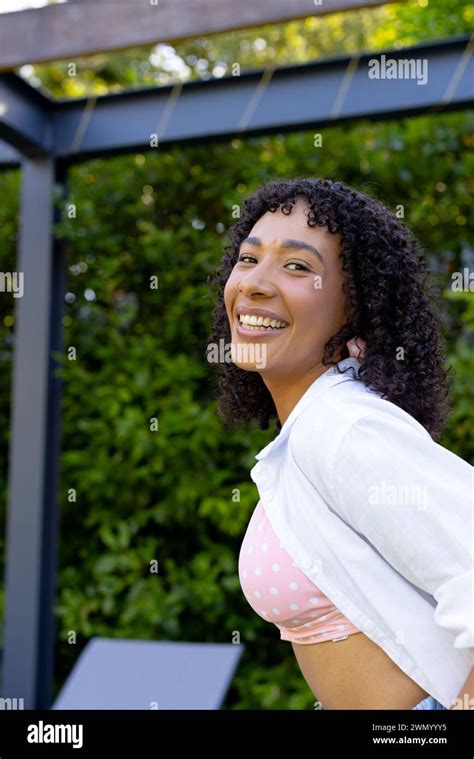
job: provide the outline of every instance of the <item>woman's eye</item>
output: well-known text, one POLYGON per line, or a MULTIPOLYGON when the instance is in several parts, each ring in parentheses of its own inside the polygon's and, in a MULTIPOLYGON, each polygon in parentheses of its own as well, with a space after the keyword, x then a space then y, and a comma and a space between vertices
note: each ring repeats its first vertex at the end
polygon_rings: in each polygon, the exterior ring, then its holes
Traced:
MULTIPOLYGON (((295 266, 300 267, 300 268, 296 270, 309 271, 311 270, 305 265, 299 262, 293 261, 285 265, 287 266, 295 266)), ((242 254, 238 257, 237 261, 243 261, 246 259, 252 259, 255 261, 256 259, 252 256, 248 254, 242 254)))
POLYGON ((290 262, 286 265, 289 266, 291 265, 300 267, 300 270, 307 271, 309 271, 309 268, 299 262, 290 262))

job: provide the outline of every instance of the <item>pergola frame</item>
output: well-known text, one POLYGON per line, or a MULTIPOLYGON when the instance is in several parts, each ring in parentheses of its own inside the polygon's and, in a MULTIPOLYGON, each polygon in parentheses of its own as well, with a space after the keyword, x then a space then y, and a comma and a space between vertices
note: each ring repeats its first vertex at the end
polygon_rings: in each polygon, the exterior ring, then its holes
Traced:
MULTIPOLYGON (((72 161, 151 148, 150 135, 157 135, 161 144, 225 139, 244 134, 248 136, 323 127, 334 123, 363 118, 377 119, 398 118, 435 111, 469 108, 473 101, 474 61, 472 55, 474 44, 466 35, 439 42, 351 57, 344 56, 298 65, 281 67, 243 73, 239 76, 153 88, 130 90, 116 94, 72 100, 53 100, 38 92, 13 73, 0 74, 0 100, 4 105, 4 114, 0 116, 0 136, 26 157, 45 156, 72 161), (427 59, 430 80, 424 85, 418 85, 414 79, 390 80, 368 78, 368 62, 383 55, 392 60, 427 59)), ((0 153, 0 160, 10 164, 13 157, 0 153)))
MULTIPOLYGON (((16 343, 14 359, 7 523, 6 591, 2 697, 23 698, 25 708, 49 708, 52 700, 56 558, 58 511, 58 477, 61 382, 55 378, 52 351, 63 351, 62 324, 65 272, 64 249, 53 236, 54 211, 52 190, 58 185, 65 195, 68 166, 90 158, 153 149, 150 139, 156 134, 160 145, 225 140, 236 137, 321 128, 356 119, 398 119, 413 115, 471 108, 474 103, 473 38, 460 37, 429 44, 363 55, 336 57, 303 65, 267 68, 237 76, 70 101, 52 100, 9 71, 0 75, 0 168, 22 167, 18 269, 24 276, 24 297, 17 302, 16 343), (428 84, 420 86, 412 78, 390 82, 368 79, 368 61, 383 55, 390 59, 427 58, 430 75, 428 84)), ((254 0, 239 0, 239 22, 200 20, 199 34, 284 20, 319 12, 309 0, 273 0, 271 7, 258 9, 254 0)), ((20 35, 24 16, 26 37, 33 14, 84 12, 84 6, 72 4, 10 14, 9 25, 20 35)), ((148 31, 132 41, 124 18, 113 40, 107 31, 103 49, 117 49, 158 40, 148 31)), ((0 68, 11 68, 27 61, 11 44, 3 47, 0 15, 0 68)), ((384 1, 334 0, 325 13, 380 3, 384 1)), ((60 43, 51 53, 37 46, 29 62, 56 58, 66 52, 60 43)), ((83 53, 96 51, 97 41, 76 42, 69 37, 66 44, 83 53)), ((175 29, 159 39, 183 38, 183 28, 175 29)), ((227 16, 235 12, 234 3, 227 4, 227 16)))

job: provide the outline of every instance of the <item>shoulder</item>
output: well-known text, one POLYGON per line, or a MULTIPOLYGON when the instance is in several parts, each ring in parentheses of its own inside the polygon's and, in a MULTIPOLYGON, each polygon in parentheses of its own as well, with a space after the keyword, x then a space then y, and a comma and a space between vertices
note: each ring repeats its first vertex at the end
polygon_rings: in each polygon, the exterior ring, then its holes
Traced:
POLYGON ((325 490, 328 497, 336 464, 340 476, 350 478, 362 469, 373 473, 373 465, 387 454, 386 441, 391 440, 391 452, 402 452, 407 446, 422 447, 427 444, 436 445, 427 431, 414 417, 359 380, 352 379, 348 376, 340 375, 345 378, 335 382, 324 393, 313 400, 295 422, 289 436, 288 446, 294 459, 306 476, 325 490))
POLYGON ((360 380, 353 379, 348 375, 341 375, 341 379, 335 382, 321 395, 314 398, 296 420, 290 433, 289 446, 296 452, 312 443, 321 459, 328 458, 340 445, 349 433, 363 437, 378 430, 384 435, 384 430, 394 433, 405 429, 408 434, 418 435, 433 441, 425 428, 410 414, 387 399, 383 398, 381 393, 366 385, 360 380))

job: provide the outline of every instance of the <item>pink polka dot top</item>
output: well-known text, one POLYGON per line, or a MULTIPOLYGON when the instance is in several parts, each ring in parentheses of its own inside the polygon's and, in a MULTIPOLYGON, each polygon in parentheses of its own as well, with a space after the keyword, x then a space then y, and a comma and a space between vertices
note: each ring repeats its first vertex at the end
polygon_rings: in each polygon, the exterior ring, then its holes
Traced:
POLYGON ((301 644, 310 644, 327 641, 337 641, 346 639, 349 635, 360 632, 305 575, 297 566, 279 540, 267 518, 263 504, 259 501, 250 520, 240 549, 238 570, 242 590, 248 602, 257 614, 267 621, 274 623, 280 631, 280 639, 301 644))

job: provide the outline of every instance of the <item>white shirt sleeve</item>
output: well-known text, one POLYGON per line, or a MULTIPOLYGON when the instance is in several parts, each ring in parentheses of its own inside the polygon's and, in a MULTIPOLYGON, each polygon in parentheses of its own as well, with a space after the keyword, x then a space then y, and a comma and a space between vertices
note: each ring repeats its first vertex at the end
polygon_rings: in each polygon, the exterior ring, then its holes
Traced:
POLYGON ((435 622, 452 634, 454 648, 469 649, 474 657, 474 468, 460 457, 437 443, 407 422, 388 411, 372 412, 352 423, 337 446, 329 462, 328 485, 335 508, 348 523, 370 541, 388 562, 410 581, 432 595, 437 603, 434 613, 435 622))

